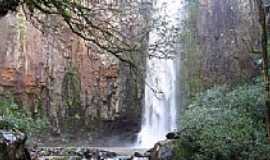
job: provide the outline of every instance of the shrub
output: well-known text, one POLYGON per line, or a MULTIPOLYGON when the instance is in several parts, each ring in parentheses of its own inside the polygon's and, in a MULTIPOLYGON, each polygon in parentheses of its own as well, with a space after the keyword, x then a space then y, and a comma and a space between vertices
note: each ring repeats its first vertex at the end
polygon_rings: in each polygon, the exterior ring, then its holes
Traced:
POLYGON ((43 118, 38 118, 34 119, 23 110, 12 100, 0 100, 0 129, 17 129, 21 131, 26 132, 29 134, 41 132, 43 130, 47 128, 48 124, 48 123, 47 119, 43 118))
POLYGON ((254 85, 245 84, 232 89, 229 89, 225 87, 216 87, 199 94, 188 107, 188 108, 183 115, 182 120, 182 126, 183 130, 176 149, 177 156, 176 157, 177 160, 254 160, 270 160, 270 146, 267 141, 266 132, 264 122, 264 117, 263 113, 264 109, 263 100, 263 90, 260 84, 254 85))

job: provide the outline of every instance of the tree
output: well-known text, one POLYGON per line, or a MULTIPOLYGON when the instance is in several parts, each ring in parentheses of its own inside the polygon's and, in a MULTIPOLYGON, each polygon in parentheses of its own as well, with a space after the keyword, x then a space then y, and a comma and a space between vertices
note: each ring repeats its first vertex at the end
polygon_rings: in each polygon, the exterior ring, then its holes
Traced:
MULTIPOLYGON (((148 54, 150 57, 163 58, 172 58, 172 50, 168 49, 173 47, 177 33, 177 28, 173 27, 169 27, 164 17, 157 17, 157 19, 151 17, 153 11, 148 11, 147 15, 150 17, 145 17, 145 10, 151 9, 152 1, 142 1, 138 0, 130 1, 120 1, 110 0, 106 1, 88 0, 0 0, 0 17, 5 16, 10 11, 16 11, 21 6, 27 18, 34 26, 39 26, 35 24, 47 24, 46 19, 44 19, 44 15, 49 16, 59 16, 71 30, 75 34, 82 38, 88 43, 90 47, 94 47, 111 54, 123 62, 127 63, 134 68, 138 68, 133 62, 134 54, 145 50, 145 44, 142 44, 147 38, 150 31, 155 30, 163 38, 157 40, 148 46, 148 54), (141 30, 135 30, 139 28, 141 30)), ((56 29, 63 27, 60 25, 55 27, 56 29)))
MULTIPOLYGON (((129 37, 131 36, 123 32, 123 26, 127 26, 132 27, 133 22, 137 22, 143 19, 140 13, 139 2, 130 3, 110 1, 105 1, 101 2, 93 0, 0 0, 0 17, 4 16, 10 11, 15 11, 20 7, 22 8, 29 21, 36 26, 35 24, 47 24, 46 20, 44 19, 44 15, 49 16, 56 16, 60 17, 71 30, 80 37, 84 39, 90 46, 100 49, 111 54, 120 60, 129 64, 134 65, 126 54, 140 51, 141 47, 139 39, 143 39, 147 33, 147 30, 143 33, 138 34, 136 38, 139 41, 135 41, 129 37)), ((142 24, 141 28, 147 27, 142 24)), ((60 24, 59 26, 56 27, 62 27, 60 24)))
POLYGON ((268 48, 268 36, 267 27, 266 16, 266 12, 263 0, 256 0, 257 6, 258 4, 259 18, 259 22, 261 26, 262 30, 262 35, 261 39, 262 47, 263 65, 264 83, 265 87, 264 91, 265 97, 265 103, 266 109, 265 113, 266 127, 268 135, 269 141, 270 143, 270 84, 269 71, 269 67, 268 48))

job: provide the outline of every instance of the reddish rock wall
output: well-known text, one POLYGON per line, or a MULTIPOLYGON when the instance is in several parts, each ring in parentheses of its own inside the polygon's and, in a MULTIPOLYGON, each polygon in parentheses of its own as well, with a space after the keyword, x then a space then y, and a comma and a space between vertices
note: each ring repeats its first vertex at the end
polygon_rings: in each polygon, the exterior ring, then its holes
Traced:
MULTIPOLYGON (((138 131, 140 126, 140 103, 133 103, 133 105, 122 103, 125 96, 129 92, 130 88, 138 88, 134 86, 123 87, 128 83, 124 77, 130 75, 120 73, 120 67, 121 63, 116 59, 106 54, 102 54, 85 47, 84 41, 70 32, 67 28, 63 28, 60 32, 56 32, 48 28, 39 31, 26 21, 20 12, 16 15, 10 14, 0 19, 0 92, 2 96, 14 96, 19 103, 23 104, 26 110, 33 115, 40 113, 49 117, 52 131, 59 133, 63 130, 77 126, 84 126, 87 128, 96 129, 114 126, 117 130, 117 125, 131 121, 133 125, 127 126, 126 130, 134 132, 138 131), (67 106, 68 102, 65 98, 71 96, 73 98, 71 104, 77 106, 67 106), (71 78, 66 75, 70 72, 71 78), (66 83, 64 83, 65 77, 67 77, 66 83), (68 124, 71 122, 76 124, 68 124), (128 115, 135 115, 129 117, 128 115)), ((139 89, 134 95, 132 92, 133 101, 141 100, 143 95, 143 85, 140 85, 139 89)), ((48 19, 48 23, 58 23, 57 21, 48 19)))

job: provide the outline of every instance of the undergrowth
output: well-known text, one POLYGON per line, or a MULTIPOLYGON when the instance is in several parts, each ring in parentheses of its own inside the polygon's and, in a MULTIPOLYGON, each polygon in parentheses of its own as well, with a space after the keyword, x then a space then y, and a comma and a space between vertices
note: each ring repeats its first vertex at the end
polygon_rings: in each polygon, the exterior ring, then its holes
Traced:
POLYGON ((36 133, 39 133, 47 129, 48 125, 48 120, 45 118, 38 117, 34 119, 25 111, 17 104, 12 100, 8 99, 4 99, 6 100, 0 100, 0 129, 12 130, 14 129, 19 130, 25 132, 29 135, 36 133))
POLYGON ((238 86, 234 88, 220 87, 215 87, 197 95, 182 116, 182 121, 181 125, 182 130, 176 148, 175 146, 176 158, 178 160, 270 160, 270 146, 267 140, 267 134, 264 122, 264 104, 262 83, 259 82, 255 84, 246 84, 238 86))

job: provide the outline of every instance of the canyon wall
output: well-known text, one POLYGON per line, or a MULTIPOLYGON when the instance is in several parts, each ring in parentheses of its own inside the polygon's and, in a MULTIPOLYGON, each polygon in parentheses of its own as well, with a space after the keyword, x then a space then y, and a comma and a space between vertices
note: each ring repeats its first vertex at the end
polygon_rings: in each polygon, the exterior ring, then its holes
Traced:
POLYGON ((260 72, 260 40, 261 30, 258 21, 257 7, 254 1, 228 0, 197 0, 188 3, 186 11, 186 18, 183 24, 183 31, 181 35, 183 40, 181 62, 181 75, 182 82, 181 89, 187 97, 191 97, 205 89, 218 85, 233 85, 242 81, 252 81, 260 72))
POLYGON ((234 83, 243 80, 247 80, 253 77, 256 73, 256 68, 254 59, 254 55, 252 58, 252 53, 260 47, 260 30, 258 22, 257 11, 256 5, 254 1, 230 0, 199 0, 199 14, 197 23, 198 35, 198 40, 202 56, 202 76, 204 85, 211 86, 214 84, 234 83))
MULTIPOLYGON (((120 61, 107 53, 100 53, 100 52, 85 46, 84 40, 75 35, 63 24, 64 27, 57 31, 53 30, 48 27, 43 27, 40 31, 28 22, 22 12, 12 13, 0 19, 0 93, 2 98, 12 97, 28 111, 33 117, 38 116, 43 116, 49 119, 51 131, 56 134, 66 131, 80 131, 77 129, 88 129, 97 133, 128 132, 136 133, 140 130, 141 122, 142 101, 144 94, 144 83, 143 85, 144 73, 135 76, 130 66, 120 61)), ((135 54, 139 66, 144 67, 145 50, 135 54)), ((47 25, 53 24, 62 23, 58 18, 52 17, 47 17, 47 25)))

